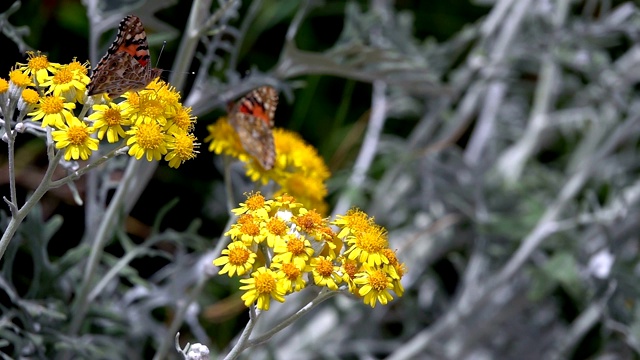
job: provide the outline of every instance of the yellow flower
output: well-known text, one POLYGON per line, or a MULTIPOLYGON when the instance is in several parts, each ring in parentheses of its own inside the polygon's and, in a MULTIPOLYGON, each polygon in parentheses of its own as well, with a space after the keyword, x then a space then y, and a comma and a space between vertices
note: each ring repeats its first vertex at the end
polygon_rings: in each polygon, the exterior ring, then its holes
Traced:
POLYGON ((328 207, 324 199, 327 194, 327 189, 324 181, 317 177, 309 176, 301 172, 297 172, 278 180, 278 183, 283 187, 275 193, 277 194, 286 193, 294 194, 298 200, 306 206, 304 207, 316 209, 321 214, 327 214, 328 207))
POLYGON ((84 77, 81 77, 81 81, 87 85, 90 81, 89 77, 87 76, 88 72, 89 65, 90 65, 88 61, 85 61, 85 63, 81 63, 74 57, 72 61, 67 66, 69 70, 76 72, 81 75, 84 75, 84 77))
POLYGON ((38 103, 35 108, 35 111, 29 113, 28 116, 33 116, 32 120, 35 121, 42 120, 42 127, 51 126, 59 128, 66 128, 65 121, 69 122, 74 116, 71 110, 76 108, 74 103, 65 102, 64 98, 57 96, 50 96, 52 95, 40 98, 38 103))
POLYGON ((319 213, 314 210, 308 210, 305 208, 300 208, 298 215, 291 220, 297 225, 297 230, 309 234, 313 238, 318 241, 324 240, 324 229, 328 224, 327 220, 322 217, 319 213))
POLYGON ((18 108, 20 111, 31 112, 35 107, 38 103, 40 99, 38 92, 32 89, 28 88, 22 91, 21 96, 18 103, 18 108))
POLYGON ((325 241, 325 245, 321 252, 321 255, 327 256, 333 259, 337 259, 338 255, 342 250, 344 246, 343 241, 339 238, 337 236, 333 230, 329 225, 319 230, 323 233, 323 238, 325 241))
POLYGON ((239 289, 248 291, 240 297, 247 308, 257 300, 257 308, 261 310, 269 310, 271 297, 277 301, 284 302, 285 300, 284 296, 286 292, 285 284, 282 277, 277 275, 273 270, 262 267, 251 273, 251 279, 241 279, 240 282, 246 284, 239 289))
POLYGON ((167 132, 171 133, 176 132, 192 132, 196 121, 196 117, 191 115, 191 108, 183 108, 181 105, 168 123, 169 127, 167 132))
POLYGON ((299 237, 293 234, 290 234, 282 238, 273 247, 275 255, 272 260, 275 263, 279 262, 282 263, 292 263, 300 269, 304 269, 314 252, 309 241, 303 237, 299 237))
POLYGON ((323 181, 327 179, 331 176, 329 169, 314 147, 306 143, 297 133, 284 129, 276 128, 274 131, 274 140, 277 154, 284 159, 279 161, 286 167, 293 167, 298 172, 304 173, 311 177, 316 177, 323 181))
POLYGON ((40 53, 40 51, 35 52, 31 51, 27 51, 28 56, 28 60, 27 64, 23 64, 17 63, 21 66, 18 69, 22 71, 26 76, 31 78, 34 77, 40 82, 40 78, 48 76, 48 72, 54 72, 61 64, 53 63, 49 62, 46 55, 40 53))
POLYGON ((34 86, 34 84, 31 80, 29 76, 25 75, 22 71, 18 70, 13 70, 9 73, 10 83, 19 88, 25 88, 28 86, 34 86))
POLYGON ((367 232, 359 232, 354 235, 347 236, 347 243, 351 246, 344 253, 349 259, 353 260, 357 259, 360 263, 366 263, 371 266, 384 264, 388 264, 390 262, 384 254, 384 252, 388 245, 387 235, 383 227, 376 226, 372 226, 367 232))
POLYGON ((167 123, 167 117, 171 116, 173 111, 173 107, 167 107, 161 98, 155 92, 148 90, 144 90, 137 92, 128 92, 123 95, 126 99, 121 105, 125 116, 129 118, 134 125, 156 123, 164 127, 167 123))
POLYGON ((132 136, 127 141, 127 145, 131 147, 128 152, 129 155, 139 159, 145 154, 148 161, 157 160, 161 160, 162 156, 168 152, 167 148, 172 139, 172 137, 162 131, 162 127, 157 122, 152 122, 148 123, 141 123, 125 133, 132 136))
POLYGON ((373 268, 366 264, 363 264, 363 271, 356 274, 355 284, 360 286, 358 293, 359 295, 364 297, 364 303, 370 305, 373 309, 377 302, 385 306, 393 298, 388 290, 393 289, 392 280, 384 270, 380 268, 373 268))
POLYGON ((169 109, 167 112, 173 114, 179 110, 182 106, 180 102, 181 98, 180 93, 176 89, 176 88, 167 83, 163 79, 157 78, 146 87, 145 91, 151 92, 156 94, 159 101, 162 103, 165 108, 169 109))
POLYGON ((330 289, 335 291, 338 290, 338 285, 342 282, 342 278, 339 273, 340 273, 340 268, 334 265, 330 258, 322 256, 311 258, 312 273, 314 281, 317 286, 325 286, 330 289))
POLYGON ((266 184, 270 181, 274 181, 279 187, 277 194, 290 193, 309 208, 314 208, 325 214, 328 207, 324 201, 327 191, 325 183, 329 177, 330 173, 324 161, 313 147, 305 143, 300 136, 293 132, 277 128, 273 130, 276 159, 272 170, 264 170, 244 149, 237 134, 226 118, 220 118, 217 122, 207 127, 209 134, 204 142, 209 142, 209 150, 217 154, 222 154, 236 158, 245 163, 246 169, 246 174, 252 181, 266 184))
MULTIPOLYGON (((259 309, 267 310, 271 297, 284 301, 284 295, 305 289, 309 278, 316 285, 334 291, 347 288, 352 293, 363 298, 366 303, 373 307, 378 302, 385 304, 394 297, 389 294, 390 290, 401 297, 404 291, 400 281, 406 271, 405 265, 399 262, 395 252, 389 249, 386 230, 377 224, 365 213, 359 210, 350 210, 347 215, 339 217, 332 223, 348 230, 339 237, 326 219, 314 210, 308 210, 299 204, 292 195, 283 194, 270 201, 258 192, 247 194, 247 201, 234 211, 238 216, 237 221, 226 234, 241 250, 234 264, 245 264, 245 273, 253 269, 252 278, 240 281, 250 285, 242 286, 241 290, 250 290, 241 297, 247 306, 257 300, 259 309), (256 260, 250 264, 244 263, 249 250, 255 252, 256 260)), ((222 256, 215 264, 226 264, 230 261, 222 256)))
POLYGON ((266 239, 268 247, 273 248, 278 241, 284 240, 284 238, 287 234, 289 229, 285 221, 281 217, 275 216, 270 218, 265 222, 265 227, 267 231, 267 235, 266 239))
POLYGON ((248 248, 240 241, 234 241, 229 244, 226 249, 222 250, 222 256, 214 260, 213 263, 216 266, 224 266, 219 272, 220 275, 227 273, 231 278, 235 273, 239 276, 243 275, 252 269, 257 255, 248 248))
POLYGON ((195 157, 198 152, 196 149, 200 144, 196 142, 196 137, 192 134, 188 133, 185 131, 171 133, 173 140, 169 144, 169 151, 164 160, 169 162, 169 166, 173 168, 178 168, 182 163, 195 157))
POLYGON ((290 293, 300 291, 306 287, 306 282, 303 276, 306 272, 310 271, 309 265, 301 269, 292 263, 273 263, 272 267, 277 270, 277 274, 281 277, 283 282, 283 286, 286 290, 286 293, 290 293))
POLYGON ((51 132, 53 139, 56 143, 56 148, 61 149, 65 149, 65 160, 76 159, 88 160, 91 152, 98 149, 98 140, 93 138, 90 136, 94 131, 93 127, 89 127, 75 117, 72 117, 67 120, 68 127, 66 124, 59 130, 51 132))
POLYGON ((94 111, 91 115, 88 116, 88 119, 94 121, 93 126, 98 132, 98 139, 103 140, 105 133, 107 136, 108 143, 114 143, 118 141, 120 137, 124 138, 126 135, 125 131, 122 126, 130 126, 130 120, 122 116, 122 111, 119 105, 114 103, 109 103, 104 105, 99 104, 92 107, 94 111))
POLYGON ((392 280, 393 291, 398 295, 396 296, 400 297, 404 294, 404 289, 400 281, 406 272, 406 265, 403 263, 398 263, 394 265, 392 265, 394 270, 397 275, 397 279, 392 277, 393 281, 392 280))
POLYGON ((209 135, 205 138, 204 142, 210 142, 208 150, 218 155, 222 154, 237 158, 241 158, 241 155, 248 162, 248 156, 243 147, 237 134, 226 118, 220 118, 216 123, 208 125, 207 128, 209 135))
POLYGON ((232 225, 229 231, 224 236, 229 236, 234 240, 241 240, 245 245, 249 246, 253 243, 261 243, 266 237, 266 230, 261 225, 260 219, 251 214, 242 214, 238 219, 237 223, 232 225))
POLYGON ((272 209, 283 210, 289 210, 302 207, 302 204, 300 202, 296 201, 295 197, 287 193, 283 193, 274 197, 272 209))
POLYGON ((268 218, 268 212, 270 209, 270 201, 266 201, 263 195, 259 191, 254 193, 245 194, 247 197, 247 201, 243 203, 240 203, 240 207, 232 210, 233 213, 237 215, 248 213, 256 216, 261 219, 265 219, 268 218))
POLYGON ((367 214, 356 208, 354 208, 347 211, 346 215, 337 215, 336 219, 331 223, 341 228, 341 230, 338 235, 339 238, 344 239, 346 236, 355 234, 361 232, 365 232, 369 230, 374 224, 373 219, 368 216, 367 214))
POLYGON ((37 104, 40 98, 39 94, 35 90, 31 89, 24 89, 22 93, 22 99, 27 103, 31 105, 33 105, 37 104))
POLYGON ((41 87, 48 87, 47 94, 53 93, 54 96, 62 96, 68 101, 76 101, 82 104, 89 78, 87 76, 76 70, 75 71, 67 65, 65 65, 54 71, 52 75, 42 76, 38 78, 41 87))
POLYGON ((9 88, 9 83, 6 79, 2 78, 0 78, 0 94, 3 94, 7 92, 9 88))
POLYGON ((340 257, 341 264, 340 269, 342 276, 342 280, 347 284, 349 292, 353 294, 358 295, 358 290, 354 281, 357 273, 358 273, 360 267, 358 263, 354 260, 350 260, 344 257, 340 257))

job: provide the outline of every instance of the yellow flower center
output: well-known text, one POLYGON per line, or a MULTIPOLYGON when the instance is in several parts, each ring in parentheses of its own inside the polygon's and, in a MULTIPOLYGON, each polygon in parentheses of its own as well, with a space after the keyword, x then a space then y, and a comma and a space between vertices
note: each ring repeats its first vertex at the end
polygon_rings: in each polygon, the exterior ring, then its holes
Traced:
POLYGON ((238 219, 237 223, 240 224, 250 223, 253 222, 254 217, 250 214, 242 214, 238 219))
POLYGON ((301 272, 294 264, 290 263, 286 263, 282 265, 281 269, 285 275, 289 280, 294 280, 298 278, 300 276, 301 272))
POLYGON ((258 293, 263 294, 268 294, 272 292, 276 289, 276 281, 272 275, 268 273, 260 273, 255 276, 255 288, 258 293))
POLYGON ((321 258, 318 262, 316 266, 316 271, 323 277, 329 277, 333 272, 333 265, 331 261, 321 258))
POLYGON ((369 275, 369 283, 373 289, 374 289, 379 292, 384 291, 387 287, 389 281, 387 275, 381 270, 376 270, 369 275))
POLYGON ((244 234, 252 236, 256 236, 260 234, 260 229, 258 225, 256 223, 252 222, 246 222, 241 225, 240 231, 244 234))
POLYGON ((64 108, 64 102, 62 98, 53 96, 49 96, 42 99, 41 104, 41 110, 48 115, 61 113, 64 108))
POLYGON ((9 83, 4 79, 0 78, 0 93, 4 93, 8 90, 9 86, 9 83))
POLYGON ((343 221, 346 227, 350 228, 353 232, 357 232, 366 231, 371 225, 371 220, 367 215, 367 214, 357 209, 353 209, 348 211, 346 215, 343 217, 343 221))
POLYGON ((272 234, 276 235, 281 236, 285 235, 288 229, 286 224, 282 219, 275 217, 270 219, 268 223, 266 225, 267 230, 272 234))
POLYGON ((174 124, 179 128, 186 131, 190 129, 192 125, 189 113, 183 109, 181 109, 174 115, 173 120, 174 124))
POLYGON ((335 234, 335 233, 331 227, 327 226, 320 229, 320 230, 324 237, 329 240, 334 238, 335 234))
POLYGON ((352 279, 354 279, 358 269, 355 262, 353 261, 348 261, 343 264, 343 268, 346 274, 352 279))
POLYGON ((315 210, 311 210, 303 215, 299 216, 295 219, 295 223, 299 226, 305 231, 311 231, 318 227, 322 224, 322 218, 319 213, 318 214, 315 210))
POLYGON ((56 73, 53 78, 53 82, 56 84, 66 84, 70 83, 73 79, 73 72, 71 71, 67 68, 63 68, 56 72, 56 73))
POLYGON ((103 114, 103 118, 107 125, 111 127, 115 126, 120 125, 121 121, 121 114, 119 110, 112 108, 108 108, 103 114))
POLYGON ((77 71, 85 75, 88 73, 88 69, 82 64, 79 62, 75 60, 68 64, 67 69, 68 69, 73 72, 75 72, 77 71))
MULTIPOLYGON (((176 92, 174 88, 168 89, 165 83, 156 82, 157 84, 156 88, 158 95, 167 106, 178 105, 180 99, 180 95, 176 92)), ((147 89, 153 89, 152 87, 148 86, 147 89)))
POLYGON ((385 237, 378 231, 370 231, 363 233, 359 233, 356 237, 356 246, 370 253, 376 253, 382 250, 387 247, 387 242, 385 237))
POLYGON ((284 204, 291 204, 295 202, 295 198, 292 196, 288 194, 284 194, 279 197, 279 201, 283 203, 284 204))
POLYGON ((127 101, 131 106, 131 107, 135 108, 140 106, 140 101, 141 99, 137 92, 129 92, 127 97, 127 101))
POLYGON ((36 71, 41 69, 45 69, 49 66, 49 62, 46 56, 42 55, 38 56, 36 56, 29 59, 28 63, 28 67, 36 71))
POLYGON ((13 82, 16 86, 21 87, 25 87, 32 84, 31 83, 30 78, 19 70, 15 70, 11 71, 9 76, 12 83, 13 82))
MULTIPOLYGON (((37 103, 40 99, 39 95, 36 90, 30 89, 24 89, 22 93, 22 97, 25 102, 32 105, 37 103)), ((0 84, 1 86, 1 81, 0 84)))
POLYGON ((152 123, 144 123, 139 125, 136 133, 137 141, 138 145, 142 148, 147 150, 150 149, 155 149, 159 147, 163 142, 164 137, 160 127, 161 126, 154 122, 152 123))
POLYGON ((294 237, 293 237, 291 238, 290 238, 287 244, 287 250, 293 254, 295 256, 299 255, 304 253, 304 242, 298 238, 294 237))
POLYGON ((162 105, 159 101, 151 99, 147 99, 141 107, 141 114, 150 118, 155 119, 159 117, 164 115, 164 109, 162 105))
POLYGON ((194 150, 194 142, 195 138, 192 134, 188 134, 180 134, 176 136, 174 147, 174 151, 178 158, 185 160, 191 159, 191 158, 195 157, 194 150))
POLYGON ((382 250, 382 254, 389 260, 389 264, 394 266, 398 264, 397 258, 395 252, 392 250, 387 248, 382 250))
POLYGON ((83 145, 88 137, 89 136, 85 126, 74 125, 69 127, 67 131, 67 137, 69 141, 72 145, 83 145))
POLYGON ((229 261, 232 265, 241 266, 239 265, 244 265, 247 261, 249 259, 250 255, 249 251, 246 248, 242 247, 235 247, 230 249, 229 250, 229 256, 228 254, 229 261))
POLYGON ((260 209, 264 206, 265 202, 265 199, 259 192, 250 196, 249 197, 246 202, 246 205, 249 210, 254 211, 260 209))

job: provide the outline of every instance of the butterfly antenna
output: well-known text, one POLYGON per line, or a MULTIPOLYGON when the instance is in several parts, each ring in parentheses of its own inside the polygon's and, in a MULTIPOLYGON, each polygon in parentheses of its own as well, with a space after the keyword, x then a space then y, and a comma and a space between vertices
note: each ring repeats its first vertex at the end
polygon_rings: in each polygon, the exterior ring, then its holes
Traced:
POLYGON ((158 68, 160 58, 162 54, 167 42, 165 41, 163 41, 163 44, 159 53, 158 56, 156 64, 156 68, 158 68))

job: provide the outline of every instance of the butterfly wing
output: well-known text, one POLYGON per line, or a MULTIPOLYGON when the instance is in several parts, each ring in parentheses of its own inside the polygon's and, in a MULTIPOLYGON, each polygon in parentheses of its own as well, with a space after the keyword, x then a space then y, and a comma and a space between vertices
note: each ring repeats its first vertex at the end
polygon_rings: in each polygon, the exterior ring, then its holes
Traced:
POLYGON ((269 170, 273 168, 275 161, 275 149, 273 135, 271 128, 268 124, 258 117, 241 112, 235 112, 230 115, 229 120, 231 124, 237 133, 244 148, 248 153, 256 159, 265 170, 269 170))
POLYGON ((267 86, 263 86, 252 91, 242 98, 237 104, 235 108, 236 112, 246 113, 261 119, 272 129, 274 125, 274 117, 278 101, 278 96, 277 92, 273 87, 267 86))
POLYGON ((108 93, 111 98, 116 97, 127 91, 135 91, 144 89, 148 84, 161 74, 162 70, 151 67, 147 38, 142 23, 138 17, 129 15, 120 22, 116 38, 93 71, 88 88, 88 95, 108 93))
POLYGON ((266 170, 273 168, 275 161, 275 149, 272 129, 274 125, 274 116, 278 101, 278 96, 277 92, 274 88, 267 86, 263 86, 252 91, 239 100, 233 108, 229 117, 229 121, 238 134, 244 149, 259 162, 262 167, 266 170))

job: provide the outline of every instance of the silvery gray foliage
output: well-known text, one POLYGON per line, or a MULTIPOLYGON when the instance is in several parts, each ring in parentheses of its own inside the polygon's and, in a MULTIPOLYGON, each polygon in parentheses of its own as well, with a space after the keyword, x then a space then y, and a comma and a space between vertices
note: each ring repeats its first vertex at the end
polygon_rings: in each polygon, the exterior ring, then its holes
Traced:
MULTIPOLYGON (((637 87, 640 58, 636 44, 640 27, 638 7, 629 1, 608 9, 605 2, 591 1, 578 10, 568 2, 496 1, 488 16, 462 30, 456 37, 439 45, 426 40, 422 46, 398 25, 392 36, 385 36, 385 24, 403 24, 389 2, 376 1, 360 16, 346 16, 345 32, 333 51, 348 50, 350 44, 371 55, 372 64, 356 54, 328 59, 321 55, 304 55, 326 66, 331 61, 352 67, 351 75, 370 65, 372 75, 389 68, 377 53, 393 54, 394 64, 412 64, 417 74, 411 81, 393 81, 375 75, 372 113, 378 103, 388 118, 396 103, 412 104, 420 120, 405 140, 382 133, 376 147, 360 151, 377 153, 373 164, 383 175, 357 177, 341 197, 356 203, 389 229, 391 242, 409 269, 404 282, 407 292, 396 305, 371 310, 342 299, 304 319, 271 340, 267 349, 254 352, 251 358, 309 356, 401 359, 530 358, 561 358, 591 356, 633 357, 638 355, 637 314, 638 213, 637 144, 640 127, 637 87), (443 90, 425 96, 418 90, 427 84, 443 90), (424 62, 414 61, 417 52, 425 56, 424 62), (386 91, 376 95, 376 86, 386 86, 386 91)), ((277 309, 266 315, 276 324, 278 316, 277 309)))
MULTIPOLYGON (((289 92, 296 77, 322 74, 373 83, 371 121, 352 171, 344 183, 334 183, 337 214, 356 204, 387 228, 392 246, 407 266, 404 296, 387 306, 367 307, 356 299, 339 296, 269 339, 259 337, 306 301, 301 293, 263 313, 254 331, 255 346, 244 351, 246 358, 365 358, 414 359, 528 358, 559 359, 584 356, 626 358, 639 356, 638 268, 639 198, 638 165, 640 52, 637 43, 640 32, 640 11, 633 2, 610 3, 596 0, 582 2, 510 0, 484 1, 489 13, 445 42, 414 38, 412 13, 397 11, 391 1, 377 0, 365 5, 347 4, 343 34, 332 48, 320 54, 297 49, 294 39, 301 24, 319 2, 302 1, 287 33, 284 48, 274 69, 241 74, 229 67, 226 79, 212 79, 208 71, 224 67, 224 52, 235 62, 246 25, 237 25, 239 2, 220 2, 220 16, 199 35, 205 51, 197 56, 201 68, 185 102, 199 116, 261 84, 277 85, 289 92), (406 138, 384 133, 384 124, 391 120, 409 122, 417 118, 406 138)), ((50 260, 45 247, 62 220, 56 216, 43 223, 36 212, 3 258, 0 286, 9 301, 0 314, 0 345, 10 344, 20 356, 43 357, 42 344, 56 343, 61 351, 91 358, 142 358, 140 343, 151 342, 164 357, 172 349, 175 334, 183 324, 202 346, 215 353, 200 318, 198 300, 211 275, 209 265, 216 255, 197 233, 197 223, 183 233, 157 230, 140 246, 118 231, 115 236, 127 253, 121 258, 105 256, 88 308, 87 331, 80 336, 55 330, 73 315, 69 301, 83 277, 82 268, 76 265, 90 253, 89 240, 58 259, 50 260), (34 274, 31 288, 21 297, 12 284, 12 253, 24 241, 33 249, 34 274), (127 264, 136 256, 170 256, 152 247, 160 239, 176 245, 165 268, 146 280, 127 264), (152 312, 161 307, 176 312, 170 325, 157 321, 152 312)), ((245 21, 251 23, 261 1, 253 1, 245 21)), ((87 1, 90 15, 96 11, 98 2, 87 1)))

